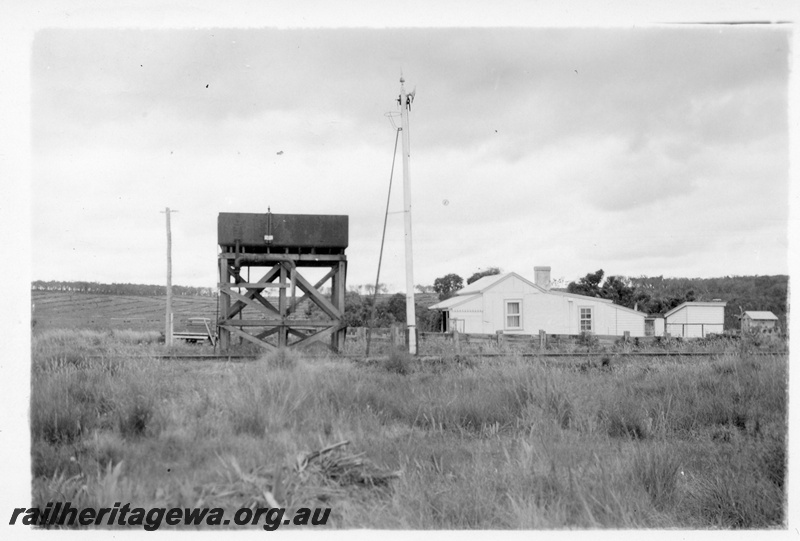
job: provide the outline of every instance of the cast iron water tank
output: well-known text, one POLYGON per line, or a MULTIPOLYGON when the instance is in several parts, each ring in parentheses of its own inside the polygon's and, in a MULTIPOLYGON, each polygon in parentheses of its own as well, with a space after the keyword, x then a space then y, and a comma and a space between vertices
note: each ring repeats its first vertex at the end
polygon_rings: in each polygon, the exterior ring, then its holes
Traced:
POLYGON ((345 215, 318 215, 259 213, 220 213, 218 219, 218 244, 224 248, 235 248, 237 244, 248 252, 267 252, 276 249, 321 249, 327 251, 343 251, 348 245, 348 237, 349 217, 345 215))

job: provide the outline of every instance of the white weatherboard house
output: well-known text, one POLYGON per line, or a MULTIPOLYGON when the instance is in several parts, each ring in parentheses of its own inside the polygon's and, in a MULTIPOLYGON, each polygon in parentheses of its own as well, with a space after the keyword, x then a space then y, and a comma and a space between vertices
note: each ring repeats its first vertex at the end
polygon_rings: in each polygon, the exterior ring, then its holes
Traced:
POLYGON ((665 331, 674 337, 704 337, 711 333, 722 334, 724 327, 724 310, 727 302, 717 300, 709 302, 685 302, 669 311, 664 315, 665 323, 665 331))
POLYGON ((644 337, 644 313, 614 304, 609 300, 550 290, 550 267, 535 267, 536 284, 513 272, 483 277, 460 290, 452 297, 431 306, 430 309, 442 310, 444 317, 444 330, 480 334, 492 334, 498 331, 510 334, 537 334, 541 329, 550 334, 577 335, 587 331, 599 335, 613 335, 622 336, 626 330, 633 337, 644 337))

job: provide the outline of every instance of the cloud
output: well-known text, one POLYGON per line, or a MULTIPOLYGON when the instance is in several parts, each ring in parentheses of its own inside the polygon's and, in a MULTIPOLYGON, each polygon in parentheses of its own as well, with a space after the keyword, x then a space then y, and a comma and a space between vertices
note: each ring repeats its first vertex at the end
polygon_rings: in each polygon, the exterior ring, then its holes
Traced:
MULTIPOLYGON (((787 31, 740 29, 353 29, 339 30, 211 29, 194 30, 43 30, 37 33, 32 54, 32 136, 35 165, 33 186, 34 243, 45 253, 60 253, 76 269, 62 237, 67 236, 109 268, 123 256, 148 263, 126 267, 124 273, 158 280, 163 227, 158 210, 177 207, 175 248, 196 286, 215 282, 215 226, 218 211, 347 214, 351 217, 350 277, 357 282, 373 281, 396 130, 383 114, 397 109, 398 79, 402 68, 408 89, 418 88, 411 116, 411 173, 418 282, 432 282, 437 275, 497 265, 512 271, 543 263, 576 275, 618 264, 618 274, 638 274, 641 268, 676 274, 695 267, 707 273, 745 272, 748 262, 727 260, 719 253, 734 230, 778 248, 761 252, 759 265, 785 269, 780 230, 788 220, 787 31)), ((403 284, 402 214, 390 214, 384 281, 403 284)), ((391 212, 402 210, 401 169, 397 162, 391 212)), ((100 266, 70 271, 78 275, 100 266)))

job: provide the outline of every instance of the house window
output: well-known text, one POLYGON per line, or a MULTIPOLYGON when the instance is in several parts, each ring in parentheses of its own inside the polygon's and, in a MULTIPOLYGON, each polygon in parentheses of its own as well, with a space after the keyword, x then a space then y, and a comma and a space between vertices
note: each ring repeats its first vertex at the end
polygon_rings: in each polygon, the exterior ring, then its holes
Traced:
POLYGON ((580 328, 581 332, 592 332, 593 328, 592 315, 593 309, 590 307, 581 307, 580 310, 580 328))
POLYGON ((521 313, 521 301, 517 300, 505 301, 505 329, 509 330, 522 328, 521 313))

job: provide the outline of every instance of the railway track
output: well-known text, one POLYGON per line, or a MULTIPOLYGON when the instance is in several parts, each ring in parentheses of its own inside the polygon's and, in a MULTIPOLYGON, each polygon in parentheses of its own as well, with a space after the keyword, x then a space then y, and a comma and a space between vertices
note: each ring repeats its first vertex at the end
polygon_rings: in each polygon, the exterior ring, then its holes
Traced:
MULTIPOLYGON (((618 353, 584 352, 566 353, 562 352, 528 353, 464 353, 458 354, 459 357, 472 359, 479 358, 494 358, 516 356, 527 358, 587 358, 607 356, 612 358, 631 357, 710 357, 731 354, 730 350, 716 352, 622 352, 618 353)), ((116 357, 133 358, 143 358, 171 360, 198 360, 234 361, 256 360, 262 355, 220 354, 185 354, 155 353, 146 355, 115 355, 116 357)), ((439 360, 450 355, 420 355, 419 359, 423 361, 430 360, 439 360)), ((367 358, 362 354, 342 354, 338 357, 357 360, 367 358)), ((786 354, 782 352, 748 352, 748 355, 756 355, 761 356, 786 354)), ((379 359, 387 357, 389 355, 375 355, 368 358, 379 359)), ((98 359, 108 357, 100 355, 93 355, 86 358, 98 359)))

